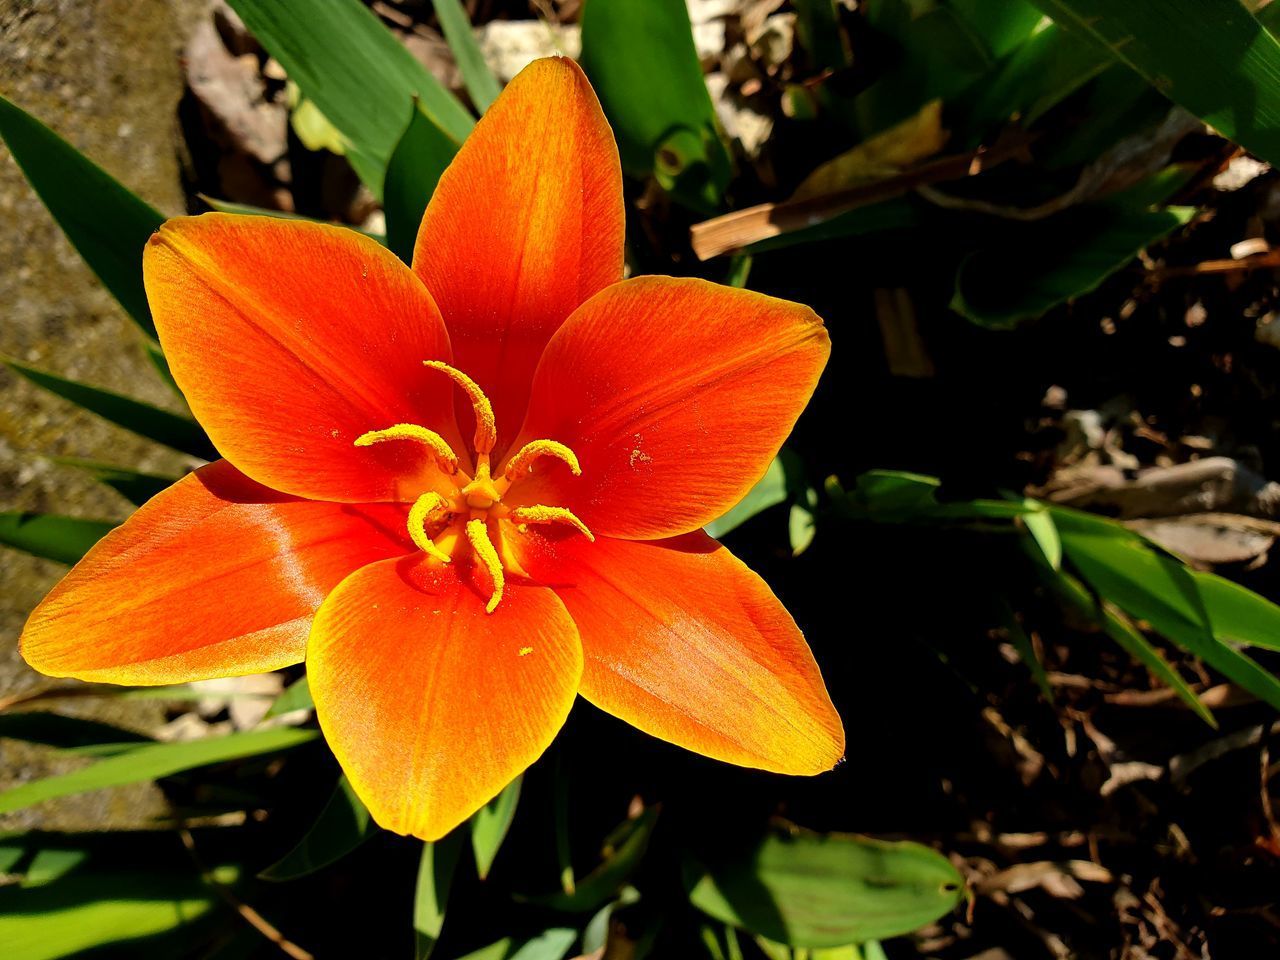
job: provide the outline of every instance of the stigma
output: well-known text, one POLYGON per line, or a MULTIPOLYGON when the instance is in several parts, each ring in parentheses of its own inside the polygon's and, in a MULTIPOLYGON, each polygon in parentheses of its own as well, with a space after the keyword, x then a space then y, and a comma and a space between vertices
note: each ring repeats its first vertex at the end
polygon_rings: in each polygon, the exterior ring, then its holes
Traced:
POLYGON ((407 532, 414 546, 433 563, 447 564, 459 560, 472 563, 482 574, 489 591, 485 612, 494 613, 503 598, 509 565, 495 543, 526 534, 528 525, 554 524, 566 526, 594 543, 594 535, 578 517, 565 507, 539 504, 509 507, 502 500, 521 479, 529 476, 540 459, 549 458, 563 462, 575 477, 582 473, 577 456, 568 446, 551 439, 537 439, 526 444, 508 458, 496 479, 490 459, 498 434, 492 404, 477 383, 460 370, 440 361, 423 361, 426 368, 444 374, 464 393, 471 405, 476 425, 473 439, 474 471, 468 474, 456 452, 440 434, 414 423, 400 423, 366 432, 354 441, 355 446, 364 447, 386 442, 410 442, 422 445, 455 489, 444 494, 435 489, 422 493, 411 505, 407 519, 407 532))

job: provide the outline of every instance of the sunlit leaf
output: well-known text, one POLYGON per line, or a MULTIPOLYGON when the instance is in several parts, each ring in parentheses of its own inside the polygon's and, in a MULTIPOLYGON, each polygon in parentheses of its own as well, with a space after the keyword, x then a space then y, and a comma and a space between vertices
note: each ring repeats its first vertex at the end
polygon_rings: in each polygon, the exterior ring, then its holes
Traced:
POLYGON ((58 797, 165 777, 188 770, 216 763, 282 751, 316 739, 318 731, 293 728, 276 728, 190 741, 148 744, 67 773, 22 784, 0 794, 0 813, 5 813, 58 797))
POLYGON ((132 318, 153 340, 156 335, 142 282, 142 253, 149 236, 162 224, 164 217, 29 114, 0 96, 0 135, 36 192, 80 255, 132 318))
POLYGON ((280 882, 292 880, 318 871, 345 857, 378 831, 367 809, 355 793, 345 775, 341 775, 332 795, 313 824, 295 847, 281 859, 259 873, 261 879, 280 882))
POLYGON ((1234 582, 1208 572, 1190 571, 1209 618, 1214 635, 1223 641, 1280 651, 1280 607, 1256 593, 1234 582))
POLYGON ((1073 0, 1032 0, 1042 11, 1066 28, 1093 43, 1146 78, 1162 94, 1200 118, 1228 138, 1271 162, 1280 162, 1280 43, 1236 0, 1073 0))
POLYGON ((684 0, 592 0, 582 11, 582 62, 618 139, 623 168, 635 176, 655 175, 661 184, 676 197, 700 209, 711 211, 719 205, 730 176, 730 162, 719 134, 716 118, 693 42, 689 17, 684 0))
POLYGON ((266 714, 268 718, 295 711, 314 708, 314 703, 309 688, 307 677, 303 676, 288 686, 273 703, 266 714))
POLYGON ((202 428, 192 419, 116 393, 68 379, 33 367, 13 359, 0 357, 0 361, 12 370, 39 386, 109 421, 146 438, 202 459, 215 459, 217 455, 202 428))
POLYGON ((497 97, 500 91, 499 82, 485 61, 466 13, 459 0, 432 0, 435 11, 446 40, 453 54, 467 92, 476 110, 483 113, 497 97))
POLYGON ((780 458, 775 458, 768 468, 765 474, 747 493, 740 502, 723 515, 710 523, 705 528, 707 534, 718 539, 722 537, 756 515, 786 500, 787 494, 786 473, 780 458))
POLYGON ((514 819, 521 791, 522 777, 518 777, 473 816, 471 822, 471 840, 479 877, 485 880, 514 819))
POLYGON ((112 521, 93 520, 48 514, 18 512, 0 512, 0 543, 48 559, 70 564, 76 562, 99 540, 117 524, 112 521))
POLYGON ((578 937, 578 930, 570 928, 556 927, 544 931, 536 936, 523 938, 508 937, 465 955, 457 960, 563 960, 578 937))
POLYGON ((231 0, 231 4, 250 30, 302 91, 351 143, 347 156, 359 177, 381 199, 387 163, 403 131, 409 105, 416 96, 425 112, 460 143, 475 122, 458 100, 442 86, 359 0, 310 0, 282 3, 272 0, 231 0))
POLYGON ((415 960, 425 960, 432 952, 442 930, 451 884, 463 843, 462 831, 457 830, 439 841, 425 843, 421 857, 415 894, 413 922, 415 934, 415 960))
POLYGON ((734 849, 722 858, 686 863, 686 879, 692 903, 710 916, 781 943, 799 947, 832 947, 908 933, 945 915, 959 903, 964 890, 964 879, 946 858, 929 848, 910 842, 885 842, 857 836, 772 832, 753 845, 734 844, 734 849))

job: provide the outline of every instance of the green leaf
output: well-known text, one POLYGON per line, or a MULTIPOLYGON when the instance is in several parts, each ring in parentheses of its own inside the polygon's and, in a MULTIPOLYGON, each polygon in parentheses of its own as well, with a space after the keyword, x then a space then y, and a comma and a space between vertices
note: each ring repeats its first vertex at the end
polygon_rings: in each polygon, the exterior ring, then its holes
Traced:
POLYGON ((521 791, 522 777, 518 777, 472 817, 471 840, 479 877, 483 880, 488 874, 514 819, 521 791))
POLYGON ((708 212, 719 207, 731 173, 729 157, 721 140, 713 106, 701 72, 685 0, 592 0, 582 11, 582 65, 592 83, 616 135, 624 169, 638 178, 654 174, 663 187, 684 203, 708 212))
POLYGON ((806 51, 810 65, 817 71, 845 69, 850 63, 851 53, 838 16, 835 0, 795 0, 797 34, 801 47, 806 51))
POLYGON ((57 515, 17 512, 0 512, 0 543, 48 559, 70 564, 77 562, 95 543, 118 524, 111 521, 91 520, 57 515))
POLYGON ((55 463, 80 469, 90 474, 99 482, 115 490, 132 503, 139 506, 174 483, 178 478, 140 472, 102 462, 72 457, 51 456, 50 460, 55 463))
POLYGON ((278 728, 234 734, 192 741, 148 744, 65 774, 22 784, 0 794, 0 813, 6 813, 54 798, 137 782, 158 779, 203 766, 285 750, 316 739, 318 731, 292 728, 278 728))
POLYGON ((483 113, 500 93, 500 84, 485 61, 468 17, 459 0, 433 0, 435 11, 446 40, 453 54, 464 84, 472 103, 478 112, 483 113))
POLYGON ((266 715, 269 718, 298 710, 314 708, 314 704, 309 688, 307 677, 305 675, 288 686, 272 704, 266 715))
POLYGON ((345 857, 378 832, 367 809, 355 793, 346 776, 342 774, 332 795, 311 827, 294 848, 278 861, 257 874, 261 879, 278 882, 290 881, 316 872, 345 857))
POLYGON ((754 516, 788 499, 787 477, 781 458, 774 458, 766 472, 747 493, 740 502, 723 515, 706 526, 705 531, 709 536, 719 539, 754 516))
POLYGON ((174 951, 175 943, 142 946, 142 939, 181 931, 214 909, 220 902, 214 891, 192 871, 108 869, 78 870, 31 885, 0 887, 0 936, 5 960, 57 960, 100 948, 116 947, 115 955, 133 958, 188 955, 174 951))
MULTIPOLYGON (((1180 562, 1162 553, 1127 528, 1090 515, 1060 507, 1050 507, 1063 539, 1065 555, 1099 596, 1114 603, 1132 617, 1148 622, 1153 629, 1194 655, 1255 696, 1280 710, 1280 681, 1248 656, 1228 645, 1215 632, 1201 592, 1201 583, 1180 562)), ((1239 629, 1238 613, 1223 612, 1227 629, 1239 629)))
POLYGON ((1228 138, 1271 162, 1280 162, 1280 43, 1236 0, 1064 0, 1033 0, 1038 7, 1060 24, 1108 51, 1112 57, 1136 71, 1164 95, 1200 118, 1228 138))
POLYGON ((1208 572, 1190 571, 1208 615, 1214 635, 1222 641, 1280 651, 1280 607, 1256 593, 1234 582, 1208 572))
POLYGON ((1199 716, 1216 729, 1218 725, 1212 714, 1195 693, 1155 647, 1111 604, 1104 602, 1102 612, 1104 629, 1111 638, 1135 659, 1142 663, 1163 683, 1170 688, 1199 716))
POLYGON ((1060 569, 1062 556, 1062 543, 1051 513, 1035 500, 1027 499, 1022 502, 1029 509, 1020 518, 1032 538, 1041 551, 1050 567, 1055 570, 1060 569))
POLYGON ((141 744, 155 742, 152 738, 140 733, 96 720, 62 715, 42 710, 0 713, 0 738, 9 738, 66 750, 87 746, 141 744))
POLYGON ((950 0, 949 4, 974 32, 978 34, 993 57, 1001 58, 1023 45, 1030 37, 1037 26, 1043 19, 1043 14, 1029 0, 950 0))
POLYGON ((387 168, 384 192, 384 207, 387 225, 387 245, 407 264, 411 264, 418 230, 428 203, 441 176, 460 146, 425 113, 416 104, 412 109, 408 124, 391 157, 387 168))
POLYGON ((704 863, 686 862, 686 881, 691 902, 708 915, 778 942, 797 947, 833 947, 908 933, 945 915, 958 904, 964 892, 964 879, 945 857, 926 846, 909 842, 887 842, 851 835, 771 832, 755 845, 737 845, 729 856, 704 863))
POLYGON ((1115 200, 1067 211, 1037 223, 1006 231, 1009 239, 999 245, 972 253, 960 264, 951 308, 980 326, 1009 329, 1024 319, 1038 317, 1059 304, 1097 289, 1106 279, 1132 261, 1139 252, 1190 221, 1196 209, 1176 206, 1154 211, 1127 202, 1115 200))
POLYGON ((562 960, 578 936, 577 929, 556 927, 546 930, 536 936, 517 939, 508 937, 465 955, 457 960, 562 960))
POLYGON ((0 361, 17 373, 39 386, 109 421, 146 438, 201 459, 215 459, 217 454, 201 427, 192 419, 119 394, 58 376, 9 358, 0 357, 0 361))
POLYGON ((40 122, 0 96, 0 134, 32 186, 79 254, 131 317, 153 340, 156 334, 142 283, 142 254, 148 239, 165 218, 40 122))
POLYGON ((423 110, 458 142, 466 138, 475 121, 457 99, 437 81, 359 0, 299 0, 283 4, 275 0, 231 0, 231 5, 256 37, 302 91, 352 144, 347 156, 363 182, 381 199, 387 164, 403 131, 407 106, 417 97, 423 110))
POLYGON ((572 893, 560 892, 551 895, 519 898, 528 902, 568 912, 588 912, 596 910, 613 897, 642 861, 647 850, 658 815, 658 807, 649 807, 638 817, 623 823, 610 846, 612 850, 595 870, 578 880, 572 893))
POLYGON ((425 843, 419 867, 414 906, 415 960, 425 960, 431 953, 441 933, 451 884, 463 843, 461 831, 456 830, 439 841, 425 843))

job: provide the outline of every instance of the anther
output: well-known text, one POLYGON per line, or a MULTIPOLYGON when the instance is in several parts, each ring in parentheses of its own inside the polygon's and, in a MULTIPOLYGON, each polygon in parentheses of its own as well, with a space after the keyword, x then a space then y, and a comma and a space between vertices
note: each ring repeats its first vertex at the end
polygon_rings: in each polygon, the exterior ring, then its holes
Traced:
POLYGON ((472 405, 476 424, 474 439, 474 449, 477 454, 488 454, 492 449, 496 440, 496 422, 491 403, 478 384, 464 373, 441 361, 430 361, 422 361, 426 367, 442 372, 466 393, 472 405))
POLYGON ((509 481, 514 481, 522 474, 528 471, 536 460, 544 456, 550 456, 560 460, 566 464, 574 476, 581 476, 581 470, 577 457, 569 447, 556 441, 544 439, 527 442, 508 462, 504 471, 505 478, 509 481))
POLYGON ((420 496, 411 507, 407 522, 408 531, 413 542, 418 548, 432 557, 444 563, 451 563, 451 557, 437 546, 426 532, 426 523, 445 519, 449 512, 449 501, 437 492, 427 492, 420 496))
POLYGON ((569 510, 562 507, 539 505, 513 507, 508 515, 509 519, 519 524, 562 524, 574 527, 590 541, 594 542, 595 538, 586 525, 569 510))
POLYGON ((505 582, 503 566, 495 547, 489 538, 485 520, 478 518, 467 521, 465 530, 476 556, 485 567, 491 579, 491 596, 486 605, 486 612, 492 614, 502 599, 505 582))
POLYGON ((447 442, 437 433, 417 424, 401 423, 385 429, 370 431, 357 438, 354 442, 355 446, 364 447, 391 440, 411 440, 427 447, 441 467, 449 474, 456 473, 458 466, 458 458, 447 442))

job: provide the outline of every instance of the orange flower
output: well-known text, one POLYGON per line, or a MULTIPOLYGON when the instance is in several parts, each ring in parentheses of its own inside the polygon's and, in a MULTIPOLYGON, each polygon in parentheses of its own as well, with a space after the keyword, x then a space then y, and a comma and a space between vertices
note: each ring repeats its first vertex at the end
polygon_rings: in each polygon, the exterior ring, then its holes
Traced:
POLYGON ((198 470, 149 502, 87 555, 33 612, 20 643, 27 662, 46 674, 126 684, 160 684, 273 670, 305 660, 319 723, 354 787, 382 827, 432 840, 446 834, 542 754, 564 722, 576 695, 658 737, 727 762, 797 775, 826 771, 843 755, 844 733, 803 636, 764 582, 699 528, 735 504, 765 470, 813 391, 830 349, 823 323, 806 307, 693 279, 623 279, 623 209, 618 150, 588 82, 572 61, 548 58, 522 71, 486 114, 441 180, 420 227, 412 271, 378 244, 350 230, 298 221, 212 214, 170 221, 151 239, 143 258, 148 299, 175 378, 224 459, 198 470))

